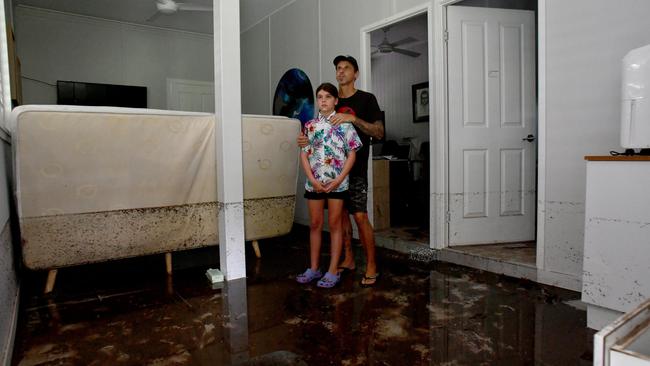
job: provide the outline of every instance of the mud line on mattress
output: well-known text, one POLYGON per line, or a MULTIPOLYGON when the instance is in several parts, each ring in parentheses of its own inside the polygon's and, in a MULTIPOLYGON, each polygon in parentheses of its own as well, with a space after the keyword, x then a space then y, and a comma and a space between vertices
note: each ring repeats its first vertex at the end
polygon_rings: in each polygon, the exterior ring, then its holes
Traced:
MULTIPOLYGON (((217 202, 149 208, 130 209, 92 213, 74 214, 21 218, 20 222, 22 238, 24 261, 29 269, 48 269, 158 253, 170 252, 214 245, 218 244, 218 231, 217 202)), ((262 239, 282 235, 289 232, 293 222, 295 202, 295 196, 287 196, 244 200, 244 206, 246 233, 246 240, 262 239)))

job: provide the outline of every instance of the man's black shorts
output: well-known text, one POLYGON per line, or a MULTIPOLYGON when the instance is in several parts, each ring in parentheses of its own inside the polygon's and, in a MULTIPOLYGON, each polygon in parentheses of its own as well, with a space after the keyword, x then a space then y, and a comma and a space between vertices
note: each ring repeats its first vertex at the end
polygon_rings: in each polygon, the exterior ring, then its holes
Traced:
POLYGON ((348 198, 345 203, 345 206, 349 213, 352 214, 359 212, 367 212, 367 193, 368 183, 366 177, 351 176, 349 177, 348 198))

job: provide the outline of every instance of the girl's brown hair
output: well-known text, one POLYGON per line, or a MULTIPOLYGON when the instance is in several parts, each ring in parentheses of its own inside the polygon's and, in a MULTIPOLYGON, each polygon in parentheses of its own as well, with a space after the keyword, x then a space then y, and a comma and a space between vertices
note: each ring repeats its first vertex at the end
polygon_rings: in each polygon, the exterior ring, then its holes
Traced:
POLYGON ((318 86, 315 93, 318 94, 319 91, 323 90, 327 92, 337 99, 338 99, 338 89, 333 84, 326 82, 327 83, 323 83, 318 86))

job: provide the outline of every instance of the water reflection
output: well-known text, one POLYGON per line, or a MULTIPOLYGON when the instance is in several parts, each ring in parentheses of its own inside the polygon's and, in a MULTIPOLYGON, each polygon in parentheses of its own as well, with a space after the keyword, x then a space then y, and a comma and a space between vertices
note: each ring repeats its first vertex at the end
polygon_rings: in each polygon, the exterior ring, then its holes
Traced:
POLYGON ((223 289, 223 299, 222 303, 223 321, 222 325, 225 343, 228 350, 229 360, 229 364, 241 364, 249 359, 249 354, 248 313, 246 278, 239 279, 226 282, 223 289))

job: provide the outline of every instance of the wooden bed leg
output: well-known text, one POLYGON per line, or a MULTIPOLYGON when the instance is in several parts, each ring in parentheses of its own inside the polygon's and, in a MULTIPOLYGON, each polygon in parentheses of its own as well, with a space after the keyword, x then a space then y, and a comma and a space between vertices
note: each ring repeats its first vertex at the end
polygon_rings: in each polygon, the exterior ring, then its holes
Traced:
POLYGON ((166 269, 167 275, 172 275, 172 254, 170 251, 169 253, 165 253, 165 257, 166 269))
POLYGON ((173 276, 168 276, 170 275, 166 276, 166 286, 167 294, 171 296, 172 295, 174 294, 173 283, 173 276))
POLYGON ((253 248, 256 256, 257 258, 261 258, 261 254, 259 246, 259 242, 257 240, 253 240, 252 243, 253 248))
POLYGON ((53 270, 49 270, 47 278, 46 285, 44 290, 44 294, 47 294, 51 293, 54 287, 57 274, 57 269, 51 269, 53 270))

